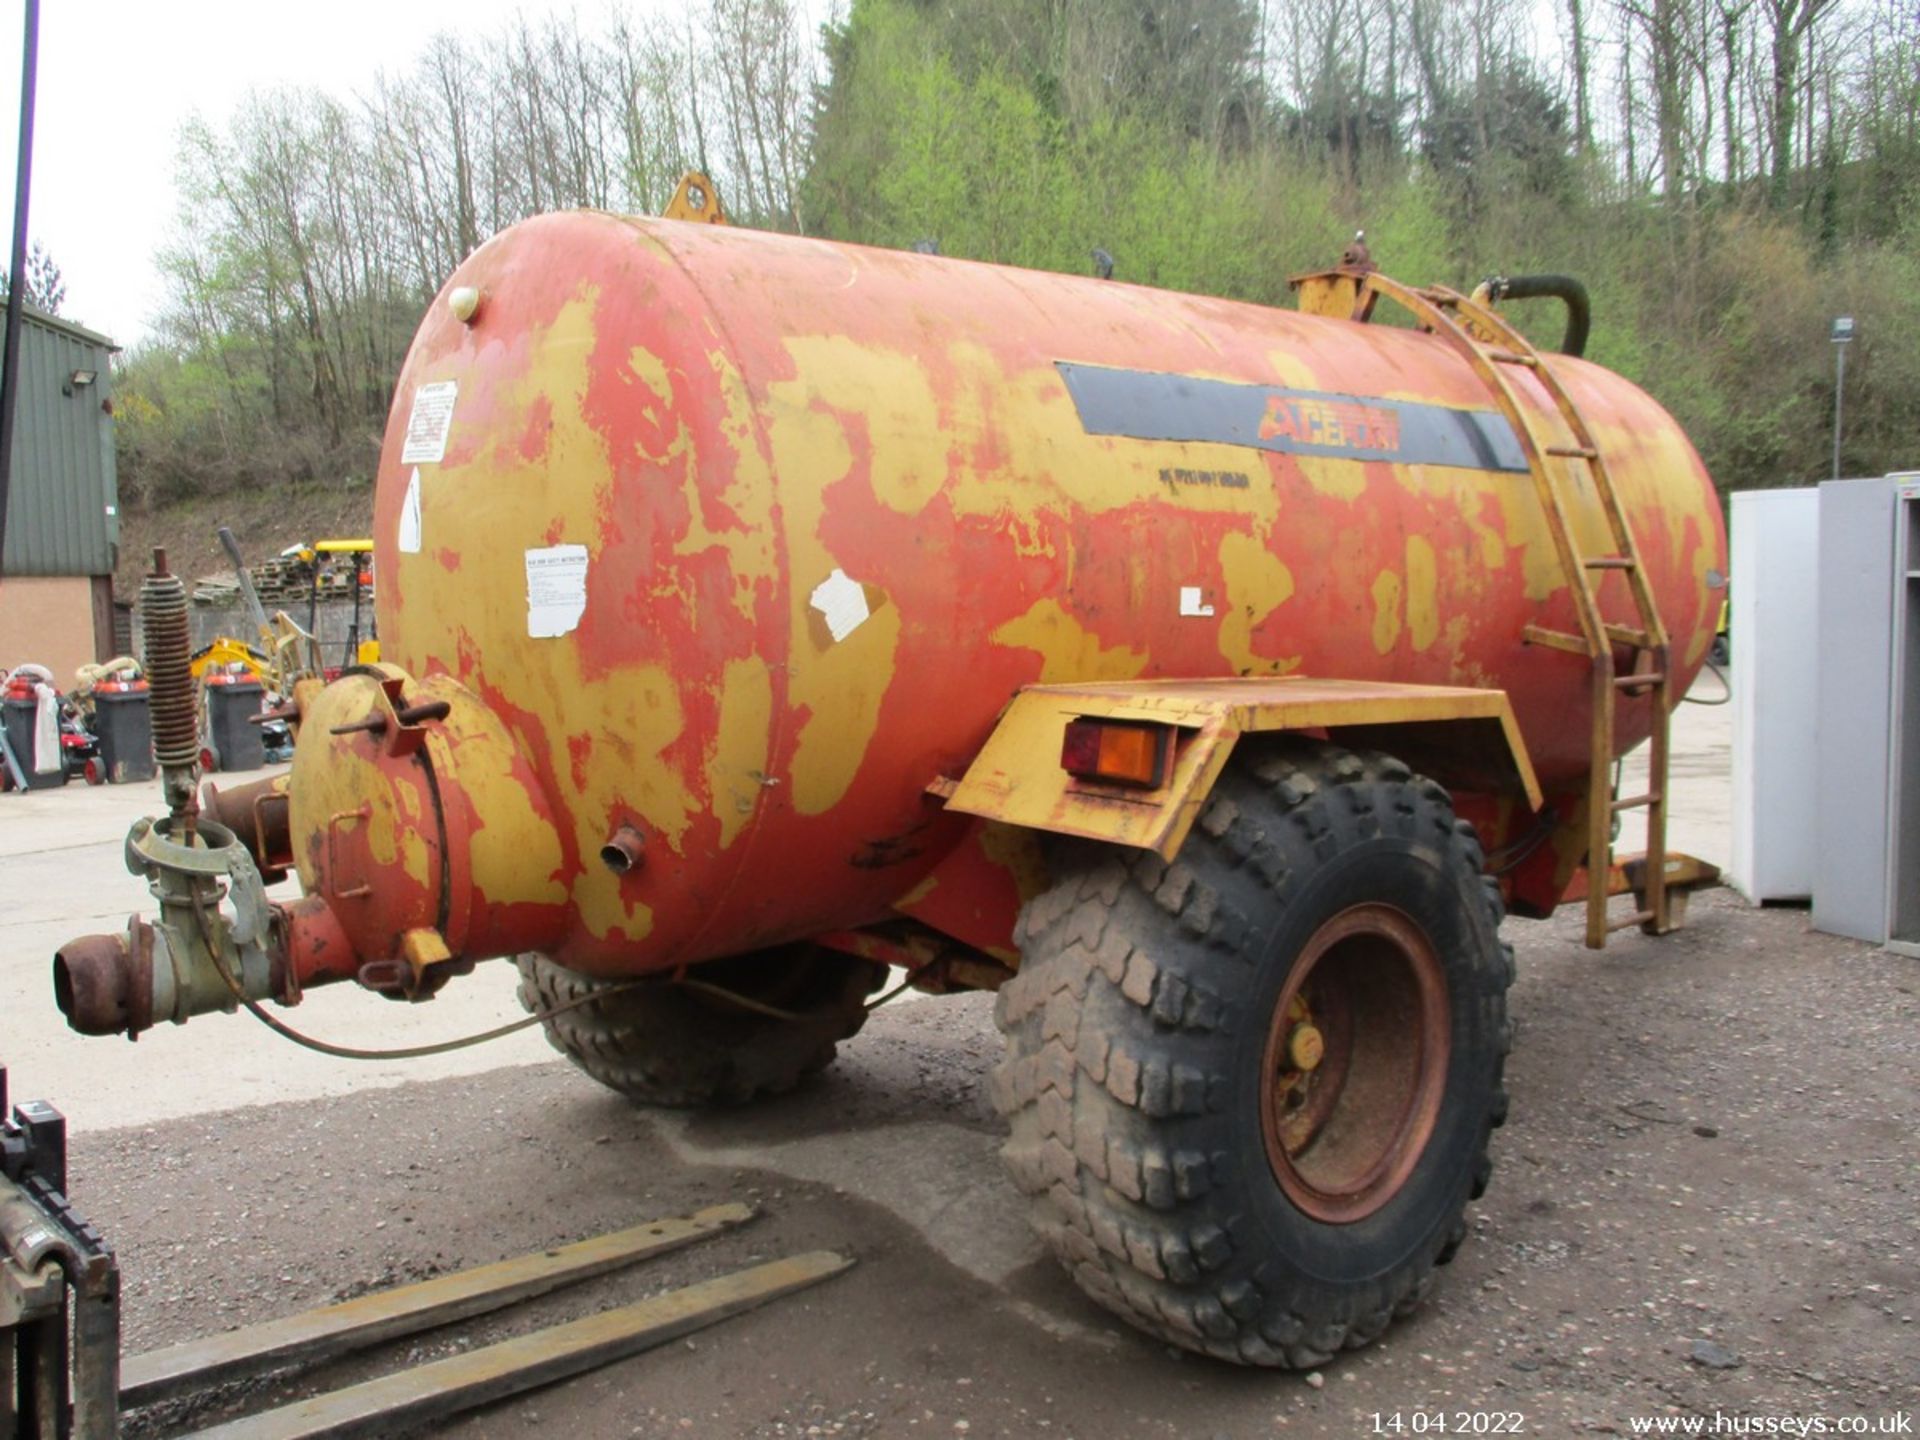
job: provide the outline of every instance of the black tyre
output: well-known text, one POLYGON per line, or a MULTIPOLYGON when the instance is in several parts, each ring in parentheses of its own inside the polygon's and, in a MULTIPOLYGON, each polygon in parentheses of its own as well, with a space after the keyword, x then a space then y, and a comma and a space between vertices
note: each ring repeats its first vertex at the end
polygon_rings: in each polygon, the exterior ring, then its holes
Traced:
POLYGON ((1497 937, 1502 908, 1470 826, 1456 820, 1446 791, 1393 759, 1292 739, 1243 743, 1177 859, 1078 843, 1055 854, 1055 886, 1029 904, 1021 919, 1022 969, 1001 991, 995 1014, 1008 1048, 993 1077, 993 1100, 1012 1125, 1004 1156, 1039 1234, 1090 1296, 1159 1338, 1226 1359, 1267 1366, 1311 1367, 1374 1338, 1420 1301, 1465 1234, 1464 1208, 1487 1184, 1489 1131, 1503 1120, 1511 952, 1497 937))
MULTIPOLYGON (((865 1001, 885 975, 882 968, 851 956, 811 946, 794 946, 705 964, 693 971, 691 979, 796 1017, 790 1019, 748 1009, 707 989, 662 982, 609 993, 604 1000, 555 1015, 542 1023, 549 1042, 592 1078, 642 1104, 678 1107, 731 1106, 790 1089, 834 1060, 838 1042, 854 1035, 866 1021, 865 1001)), ((537 1014, 614 986, 579 975, 535 954, 519 956, 519 999, 529 1011, 537 1014)))

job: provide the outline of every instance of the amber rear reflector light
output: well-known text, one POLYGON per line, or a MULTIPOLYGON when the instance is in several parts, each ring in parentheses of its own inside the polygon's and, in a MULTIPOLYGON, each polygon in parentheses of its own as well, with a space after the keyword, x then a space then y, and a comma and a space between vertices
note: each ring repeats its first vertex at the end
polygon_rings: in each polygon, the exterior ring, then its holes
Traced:
POLYGON ((1107 720, 1079 719, 1066 724, 1061 756, 1062 768, 1077 779, 1157 789, 1163 783, 1169 746, 1169 727, 1150 723, 1107 720))

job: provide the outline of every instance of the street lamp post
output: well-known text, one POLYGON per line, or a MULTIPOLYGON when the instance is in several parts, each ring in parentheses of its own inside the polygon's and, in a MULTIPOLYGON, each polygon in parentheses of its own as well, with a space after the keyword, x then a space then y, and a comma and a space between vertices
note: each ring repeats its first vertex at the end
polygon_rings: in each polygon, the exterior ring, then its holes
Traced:
POLYGON ((1836 384, 1833 444, 1832 478, 1837 481, 1841 476, 1841 451, 1845 360, 1846 350, 1855 333, 1855 322, 1853 316, 1838 316, 1832 322, 1831 337, 1836 356, 1836 384))

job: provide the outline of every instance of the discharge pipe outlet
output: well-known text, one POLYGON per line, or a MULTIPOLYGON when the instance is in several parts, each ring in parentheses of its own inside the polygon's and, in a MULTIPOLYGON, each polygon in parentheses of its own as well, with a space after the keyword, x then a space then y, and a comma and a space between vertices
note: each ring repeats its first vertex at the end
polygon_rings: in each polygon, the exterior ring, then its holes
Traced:
POLYGON ((626 824, 617 828, 601 848, 600 858, 608 870, 617 875, 623 875, 637 868, 644 860, 644 836, 634 825, 626 824))
MULTIPOLYGON (((153 1025, 236 1008, 242 1000, 296 1004, 306 987, 350 978, 393 999, 423 1000, 478 960, 556 947, 572 919, 568 891, 553 878, 566 865, 559 835, 541 785, 502 723, 474 693, 443 676, 420 681, 392 666, 375 666, 305 695, 291 774, 208 796, 203 814, 186 788, 187 813, 136 822, 126 842, 127 867, 146 878, 161 913, 150 921, 134 916, 124 934, 84 936, 61 947, 52 963, 55 1001, 74 1029, 87 1034, 137 1034, 153 1025), (298 869, 306 896, 288 903, 268 900, 263 879, 298 869)), ((622 826, 613 836, 631 865, 643 854, 640 832, 622 826)))
POLYGON ((54 999, 71 1026, 83 1034, 136 1034, 165 1019, 179 1024, 194 1015, 236 1008, 240 999, 289 998, 290 971, 273 953, 274 912, 252 859, 225 826, 202 818, 191 835, 173 819, 138 821, 128 835, 125 854, 129 870, 146 876, 161 913, 152 923, 132 916, 125 934, 84 936, 60 948, 53 960, 54 999), (222 899, 230 904, 231 914, 221 913, 222 899))

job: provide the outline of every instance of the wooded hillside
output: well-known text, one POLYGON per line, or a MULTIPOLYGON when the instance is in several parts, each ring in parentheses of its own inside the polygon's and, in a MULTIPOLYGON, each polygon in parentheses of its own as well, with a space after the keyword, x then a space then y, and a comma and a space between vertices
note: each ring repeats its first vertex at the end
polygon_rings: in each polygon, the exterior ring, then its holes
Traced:
MULTIPOLYGON (((574 206, 656 212, 685 168, 713 173, 736 220, 753 225, 1085 274, 1103 249, 1124 281, 1286 304, 1285 275, 1331 262, 1358 228, 1383 268, 1405 280, 1470 286, 1484 275, 1550 269, 1584 277, 1596 301, 1591 356, 1645 385, 1683 421, 1723 488, 1805 483, 1829 473, 1834 392, 1831 317, 1858 317, 1847 377, 1843 470, 1864 475, 1920 463, 1920 16, 1911 0, 1558 0, 1558 13, 1518 0, 857 0, 816 38, 789 0, 712 0, 669 18, 522 20, 496 36, 442 39, 363 95, 259 94, 222 129, 194 126, 180 139, 181 228, 164 261, 174 296, 158 338, 129 357, 118 387, 123 491, 136 506, 235 487, 369 480, 399 364, 421 311, 460 258, 497 229, 538 211, 574 206)), ((1534 328, 1550 343, 1560 319, 1547 308, 1534 328)))

